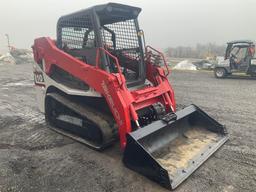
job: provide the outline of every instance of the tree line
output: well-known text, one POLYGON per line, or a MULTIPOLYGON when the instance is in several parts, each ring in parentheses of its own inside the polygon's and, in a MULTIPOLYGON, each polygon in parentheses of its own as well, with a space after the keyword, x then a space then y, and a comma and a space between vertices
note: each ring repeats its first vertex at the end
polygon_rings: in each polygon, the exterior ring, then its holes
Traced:
POLYGON ((167 56, 171 57, 182 58, 199 58, 204 59, 208 57, 224 56, 226 47, 226 45, 217 45, 213 43, 209 43, 207 44, 198 44, 194 47, 184 46, 172 47, 168 47, 166 50, 166 52, 167 56))

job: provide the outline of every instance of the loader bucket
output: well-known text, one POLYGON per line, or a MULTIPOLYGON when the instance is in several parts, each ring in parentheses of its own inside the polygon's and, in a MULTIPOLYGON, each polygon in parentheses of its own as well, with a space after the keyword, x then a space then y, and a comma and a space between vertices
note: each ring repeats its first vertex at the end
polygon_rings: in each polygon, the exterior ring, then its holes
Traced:
POLYGON ((191 105, 180 111, 176 112, 177 119, 169 122, 159 120, 145 127, 139 129, 127 135, 127 144, 124 152, 123 163, 129 168, 155 181, 161 185, 169 189, 174 189, 191 174, 219 148, 228 140, 228 135, 224 126, 220 124, 194 105, 191 105))

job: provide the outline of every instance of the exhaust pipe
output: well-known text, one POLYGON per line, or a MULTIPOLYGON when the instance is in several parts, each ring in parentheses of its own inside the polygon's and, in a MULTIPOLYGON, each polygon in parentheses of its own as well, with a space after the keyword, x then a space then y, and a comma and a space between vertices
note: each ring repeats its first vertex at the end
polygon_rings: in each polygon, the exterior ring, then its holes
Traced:
POLYGON ((141 174, 158 183, 164 187, 170 189, 175 189, 180 184, 204 162, 219 148, 228 140, 228 135, 225 127, 209 116, 195 105, 190 105, 184 109, 176 112, 177 118, 176 120, 167 121, 161 120, 156 121, 149 125, 135 131, 127 135, 127 144, 124 152, 123 161, 127 167, 141 174))

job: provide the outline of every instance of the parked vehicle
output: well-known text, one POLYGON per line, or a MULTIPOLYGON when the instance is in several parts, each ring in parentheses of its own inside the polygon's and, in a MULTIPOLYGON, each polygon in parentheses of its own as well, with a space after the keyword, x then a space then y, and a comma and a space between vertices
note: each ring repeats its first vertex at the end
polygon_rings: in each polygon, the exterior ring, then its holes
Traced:
POLYGON ((216 78, 223 78, 230 75, 234 73, 244 73, 248 75, 255 76, 256 74, 256 59, 255 46, 255 42, 250 40, 244 40, 242 41, 232 41, 227 43, 227 46, 224 61, 221 62, 216 65, 214 69, 214 74, 216 78))

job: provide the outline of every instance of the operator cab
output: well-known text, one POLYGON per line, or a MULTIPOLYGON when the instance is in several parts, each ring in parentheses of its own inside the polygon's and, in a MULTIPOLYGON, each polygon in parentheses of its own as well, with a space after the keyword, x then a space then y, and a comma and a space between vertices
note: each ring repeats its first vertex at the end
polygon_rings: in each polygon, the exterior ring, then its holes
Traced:
POLYGON ((144 48, 137 18, 141 10, 140 8, 114 3, 109 3, 107 4, 95 6, 72 14, 61 17, 58 22, 57 31, 57 46, 64 51, 82 61, 88 64, 95 66, 97 62, 96 63, 97 52, 99 47, 103 48, 111 54, 107 54, 104 50, 100 49, 100 59, 99 67, 111 73, 118 73, 116 62, 111 55, 117 58, 119 62, 123 75, 125 76, 128 87, 141 84, 144 84, 145 80, 144 48))

